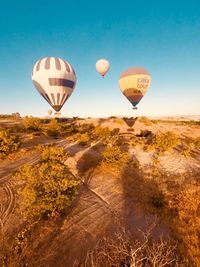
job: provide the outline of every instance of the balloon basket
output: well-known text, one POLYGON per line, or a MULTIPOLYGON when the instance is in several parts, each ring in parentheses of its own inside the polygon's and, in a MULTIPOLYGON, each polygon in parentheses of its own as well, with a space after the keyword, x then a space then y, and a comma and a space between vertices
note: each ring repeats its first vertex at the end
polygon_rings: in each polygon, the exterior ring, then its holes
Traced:
POLYGON ((59 112, 55 112, 54 115, 55 118, 59 118, 61 115, 61 113, 59 112))

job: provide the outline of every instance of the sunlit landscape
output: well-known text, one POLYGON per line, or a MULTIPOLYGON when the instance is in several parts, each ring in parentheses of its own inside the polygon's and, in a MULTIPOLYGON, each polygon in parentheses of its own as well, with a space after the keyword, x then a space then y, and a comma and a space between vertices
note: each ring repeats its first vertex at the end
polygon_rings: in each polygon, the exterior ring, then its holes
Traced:
POLYGON ((200 74, 200 48, 200 4, 197 0, 185 1, 170 0, 166 1, 153 0, 98 1, 37 0, 29 1, 2 1, 0 12, 0 267, 200 267, 200 261, 200 74))

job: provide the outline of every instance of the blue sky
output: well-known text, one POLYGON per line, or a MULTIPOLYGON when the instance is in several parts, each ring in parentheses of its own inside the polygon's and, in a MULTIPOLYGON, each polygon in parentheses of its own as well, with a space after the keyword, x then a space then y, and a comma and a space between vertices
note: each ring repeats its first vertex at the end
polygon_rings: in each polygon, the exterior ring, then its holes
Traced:
POLYGON ((77 74, 77 84, 73 94, 66 103, 61 111, 63 115, 72 116, 85 116, 98 117, 116 115, 169 115, 200 114, 200 3, 196 0, 173 0, 154 0, 94 1, 66 0, 54 1, 48 0, 22 1, 1 1, 0 17, 0 113, 10 113, 18 111, 23 115, 45 116, 49 108, 48 104, 38 93, 32 84, 31 77, 32 66, 38 59, 47 56, 57 56, 67 60, 72 64, 77 74), (132 66, 142 66, 149 70, 152 76, 152 83, 150 89, 138 106, 138 111, 133 111, 130 104, 121 93, 118 86, 118 80, 122 71, 132 66), (95 62, 100 58, 107 58, 110 62, 111 68, 104 80, 98 75, 95 69, 95 62))

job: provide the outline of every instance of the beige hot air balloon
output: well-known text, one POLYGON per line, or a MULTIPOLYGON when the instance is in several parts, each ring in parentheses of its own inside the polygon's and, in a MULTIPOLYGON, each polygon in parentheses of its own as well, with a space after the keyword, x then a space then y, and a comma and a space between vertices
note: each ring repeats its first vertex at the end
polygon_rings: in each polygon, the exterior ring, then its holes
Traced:
POLYGON ((103 59, 101 59, 97 61, 96 63, 96 67, 97 73, 98 71, 103 78, 108 71, 110 66, 110 65, 108 61, 109 60, 103 59))
POLYGON ((48 115, 52 116, 50 115, 52 115, 52 110, 48 110, 48 115))
POLYGON ((37 61, 33 67, 32 76, 32 80, 34 85, 38 91, 43 97, 52 107, 58 113, 62 107, 72 93, 75 87, 76 83, 76 75, 72 66, 66 61, 62 59, 54 57, 48 57, 37 61))
POLYGON ((139 67, 135 67, 137 68, 130 68, 121 74, 119 81, 119 86, 122 92, 125 96, 131 103, 133 105, 133 109, 137 109, 137 105, 146 93, 148 89, 150 86, 151 81, 151 77, 148 71, 143 68, 139 67))

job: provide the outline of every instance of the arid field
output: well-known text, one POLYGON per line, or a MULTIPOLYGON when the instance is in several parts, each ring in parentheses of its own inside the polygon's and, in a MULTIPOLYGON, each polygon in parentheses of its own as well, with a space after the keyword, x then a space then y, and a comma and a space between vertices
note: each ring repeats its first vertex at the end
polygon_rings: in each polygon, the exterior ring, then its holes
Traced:
POLYGON ((42 119, 31 117, 1 116, 0 123, 0 266, 19 267, 25 266, 36 267, 70 267, 77 266, 92 267, 96 266, 105 267, 118 266, 143 267, 180 266, 185 267, 200 266, 200 121, 176 119, 172 120, 157 119, 150 119, 146 117, 132 118, 121 118, 115 117, 95 119, 91 118, 83 119, 79 118, 63 119, 42 119))

